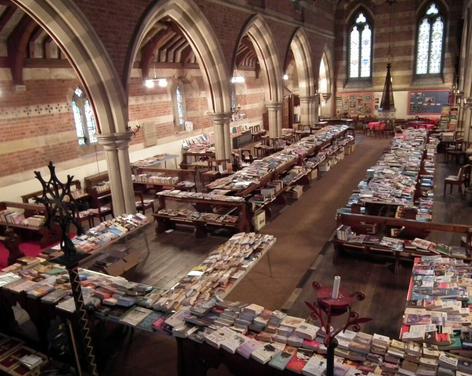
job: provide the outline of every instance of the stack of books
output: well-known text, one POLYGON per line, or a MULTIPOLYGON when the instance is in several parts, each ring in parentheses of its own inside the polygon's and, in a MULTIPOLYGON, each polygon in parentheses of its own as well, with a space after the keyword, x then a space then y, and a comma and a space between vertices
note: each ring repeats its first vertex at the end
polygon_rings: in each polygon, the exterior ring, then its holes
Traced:
POLYGON ((467 253, 465 248, 454 246, 449 246, 444 244, 432 242, 424 239, 416 238, 413 240, 405 240, 394 237, 390 237, 381 235, 368 235, 355 233, 350 226, 342 225, 336 229, 336 238, 339 240, 355 247, 363 247, 365 246, 382 251, 401 252, 402 254, 411 258, 427 255, 440 255, 452 257, 459 259, 466 259, 467 253))
POLYGON ((38 375, 41 371, 40 370, 49 362, 45 355, 34 350, 24 345, 23 342, 14 338, 6 336, 0 333, 0 370, 9 375, 20 376, 38 375))
POLYGON ((156 303, 154 308, 165 312, 169 312, 177 310, 183 307, 190 307, 198 305, 203 305, 214 296, 215 290, 225 296, 230 290, 265 253, 271 248, 275 241, 274 236, 252 233, 240 233, 235 235, 226 242, 218 247, 199 265, 195 267, 179 282, 171 289, 164 294, 156 303))
MULTIPOLYGON (((208 185, 208 189, 227 189, 237 194, 251 186, 257 186, 272 173, 283 168, 283 166, 293 164, 300 158, 304 158, 313 153, 315 148, 335 139, 342 133, 346 131, 348 127, 344 125, 328 126, 305 138, 297 142, 286 147, 282 150, 261 159, 255 161, 250 165, 229 176, 216 180, 208 185)), ((351 136, 345 136, 352 140, 351 136)))
POLYGON ((367 170, 367 178, 359 183, 359 191, 352 195, 346 207, 350 208, 354 203, 363 206, 367 203, 377 203, 417 209, 416 219, 422 221, 430 221, 432 217, 432 211, 434 164, 434 157, 438 139, 432 138, 428 141, 427 131, 420 129, 407 129, 393 140, 390 150, 378 161, 376 165, 367 170), (417 192, 417 184, 420 188, 420 192, 417 192))
POLYGON ((169 186, 173 186, 178 184, 179 178, 175 176, 168 176, 163 173, 157 173, 153 174, 143 173, 144 174, 132 175, 132 179, 134 183, 147 184, 151 184, 169 186))
MULTIPOLYGON (((461 260, 440 256, 425 256, 415 262, 413 270, 404 318, 404 326, 402 330, 402 340, 407 341, 422 342, 435 345, 441 350, 449 350, 472 349, 468 340, 472 323, 470 308, 472 266, 461 260)), ((424 243, 424 247, 431 246, 424 243)))

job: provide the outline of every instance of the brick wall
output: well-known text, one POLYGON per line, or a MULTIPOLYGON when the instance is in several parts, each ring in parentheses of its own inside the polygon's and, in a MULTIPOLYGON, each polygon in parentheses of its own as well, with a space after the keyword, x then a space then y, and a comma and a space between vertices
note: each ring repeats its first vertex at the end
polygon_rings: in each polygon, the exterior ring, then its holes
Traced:
MULTIPOLYGON (((338 5, 336 12, 336 35, 335 54, 337 75, 336 80, 337 91, 341 94, 352 92, 375 96, 382 91, 385 80, 386 66, 388 59, 388 47, 391 41, 392 58, 392 69, 394 89, 401 108, 406 109, 408 97, 407 93, 411 90, 448 89, 452 87, 457 50, 456 41, 461 9, 461 1, 451 0, 445 0, 447 7, 446 45, 444 58, 443 79, 417 80, 414 75, 415 69, 415 60, 418 7, 420 2, 408 0, 398 0, 394 7, 392 15, 392 30, 390 26, 390 12, 388 4, 384 1, 364 0, 360 1, 344 0, 338 5), (353 85, 347 81, 347 20, 360 3, 372 12, 374 27, 374 43, 372 72, 373 76, 371 85, 353 85)), ((407 116, 406 110, 400 113, 398 117, 407 116)))

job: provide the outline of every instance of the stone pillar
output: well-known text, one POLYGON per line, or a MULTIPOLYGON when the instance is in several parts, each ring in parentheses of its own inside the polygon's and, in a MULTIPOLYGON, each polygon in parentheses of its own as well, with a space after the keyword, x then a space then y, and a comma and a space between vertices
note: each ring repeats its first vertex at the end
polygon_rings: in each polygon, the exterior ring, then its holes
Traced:
POLYGON ((269 133, 269 138, 279 138, 282 134, 282 102, 271 102, 266 104, 268 111, 269 133))
POLYGON ((232 143, 229 124, 230 120, 230 113, 212 113, 215 138, 215 153, 216 159, 221 160, 226 159, 231 160, 232 143))
POLYGON ((311 125, 312 123, 312 101, 313 101, 312 97, 308 96, 300 96, 300 123, 302 126, 311 125))
POLYGON ((319 122, 319 116, 320 98, 320 94, 317 94, 313 96, 312 104, 311 109, 312 107, 312 119, 313 123, 315 123, 319 122))
POLYGON ((127 133, 115 134, 116 138, 118 155, 119 164, 120 168, 121 182, 123 191, 124 201, 126 213, 133 214, 136 212, 136 203, 133 184, 131 176, 131 165, 129 155, 129 143, 131 139, 131 132, 125 132, 127 133))
POLYGON ((106 156, 108 173, 109 177, 111 193, 112 197, 113 211, 116 216, 127 212, 131 213, 135 213, 134 192, 131 180, 131 171, 128 152, 128 146, 130 138, 130 133, 125 133, 118 133, 103 135, 98 135, 99 143, 103 145, 106 156))

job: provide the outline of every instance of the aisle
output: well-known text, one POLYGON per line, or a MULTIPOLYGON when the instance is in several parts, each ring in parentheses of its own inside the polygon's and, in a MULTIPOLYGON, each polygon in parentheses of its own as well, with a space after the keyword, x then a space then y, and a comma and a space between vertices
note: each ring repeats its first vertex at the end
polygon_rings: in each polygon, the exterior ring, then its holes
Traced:
POLYGON ((388 138, 369 138, 362 136, 358 136, 355 152, 346 158, 320 179, 312 183, 312 185, 299 200, 287 208, 275 219, 264 228, 263 232, 276 236, 277 242, 270 252, 273 276, 270 276, 267 261, 263 260, 253 269, 228 297, 231 300, 237 300, 256 303, 272 309, 281 307, 303 277, 321 251, 335 228, 335 214, 337 209, 345 204, 352 191, 364 176, 366 169, 376 162, 390 142, 388 138))

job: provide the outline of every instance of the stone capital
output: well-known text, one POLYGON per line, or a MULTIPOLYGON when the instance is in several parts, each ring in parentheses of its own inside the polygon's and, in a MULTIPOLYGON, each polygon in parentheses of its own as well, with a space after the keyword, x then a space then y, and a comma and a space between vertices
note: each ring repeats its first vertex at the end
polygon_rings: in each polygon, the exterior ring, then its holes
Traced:
POLYGON ((275 110, 273 111, 280 110, 282 107, 282 102, 268 102, 267 104, 266 102, 266 107, 270 110, 275 110))
POLYGON ((214 124, 218 125, 222 125, 229 124, 229 123, 231 119, 231 113, 211 113, 210 115, 212 118, 214 124))
POLYGON ((103 134, 98 136, 99 143, 103 146, 106 151, 118 150, 119 149, 123 150, 127 149, 130 141, 132 133, 130 131, 124 132, 108 134, 103 134))

